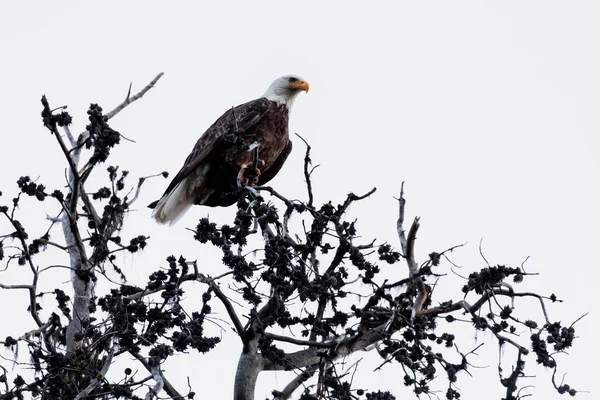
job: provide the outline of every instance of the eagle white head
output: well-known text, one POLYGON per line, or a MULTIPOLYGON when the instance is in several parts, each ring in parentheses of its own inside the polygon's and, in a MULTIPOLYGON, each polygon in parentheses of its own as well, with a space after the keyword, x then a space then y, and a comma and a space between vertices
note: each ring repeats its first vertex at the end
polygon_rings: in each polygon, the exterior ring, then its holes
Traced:
POLYGON ((309 84, 305 80, 298 76, 294 75, 285 75, 273 81, 262 97, 280 104, 284 104, 290 110, 297 95, 302 91, 309 92, 309 84))

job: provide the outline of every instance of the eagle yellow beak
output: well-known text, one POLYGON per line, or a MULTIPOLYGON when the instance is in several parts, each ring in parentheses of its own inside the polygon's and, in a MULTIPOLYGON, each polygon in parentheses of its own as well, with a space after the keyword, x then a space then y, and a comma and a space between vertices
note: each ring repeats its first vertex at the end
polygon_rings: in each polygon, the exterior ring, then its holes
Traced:
POLYGON ((298 90, 303 90, 308 93, 309 89, 309 83, 303 80, 301 80, 290 84, 290 88, 291 87, 298 90))

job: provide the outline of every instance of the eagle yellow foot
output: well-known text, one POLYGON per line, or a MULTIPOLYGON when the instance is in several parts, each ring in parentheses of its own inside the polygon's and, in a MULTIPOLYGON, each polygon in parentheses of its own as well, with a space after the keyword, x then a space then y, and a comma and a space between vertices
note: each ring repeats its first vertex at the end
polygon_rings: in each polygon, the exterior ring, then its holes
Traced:
POLYGON ((251 169, 253 163, 250 163, 245 166, 241 168, 238 174, 238 187, 247 186, 251 185, 254 186, 258 183, 258 179, 261 175, 261 171, 259 168, 255 168, 251 169))

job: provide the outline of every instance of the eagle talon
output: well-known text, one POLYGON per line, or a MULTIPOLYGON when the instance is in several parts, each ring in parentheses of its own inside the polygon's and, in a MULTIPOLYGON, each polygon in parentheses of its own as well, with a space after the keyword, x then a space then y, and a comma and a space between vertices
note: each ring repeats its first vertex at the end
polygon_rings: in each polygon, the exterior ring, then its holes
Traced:
POLYGON ((240 169, 238 173, 237 182, 238 187, 249 186, 249 185, 256 186, 258 180, 262 173, 259 168, 255 168, 252 170, 248 171, 253 164, 254 163, 250 162, 240 169), (246 176, 246 172, 251 172, 250 176, 246 176))
POLYGON ((255 168, 254 175, 255 173, 255 175, 252 180, 252 185, 255 186, 258 184, 259 178, 261 175, 261 171, 259 168, 255 168))

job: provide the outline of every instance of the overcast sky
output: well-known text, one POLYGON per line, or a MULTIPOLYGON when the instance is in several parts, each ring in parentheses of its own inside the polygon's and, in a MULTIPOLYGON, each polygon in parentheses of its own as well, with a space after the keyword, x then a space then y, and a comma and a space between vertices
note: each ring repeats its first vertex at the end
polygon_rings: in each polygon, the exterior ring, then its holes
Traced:
MULTIPOLYGON (((417 245, 420 261, 430 252, 467 242, 467 246, 453 255, 465 275, 484 266, 477 245, 483 237, 483 250, 490 263, 519 266, 527 257, 526 270, 541 274, 527 279, 527 288, 558 295, 566 303, 551 306, 550 317, 568 323, 589 310, 590 315, 576 325, 580 337, 569 357, 558 358, 569 382, 579 390, 594 390, 596 372, 591 363, 598 359, 597 275, 600 213, 599 162, 600 52, 600 3, 593 1, 542 1, 314 2, 212 2, 209 7, 198 2, 113 1, 93 2, 3 2, 0 8, 0 187, 3 203, 17 192, 14 183, 20 175, 32 175, 52 189, 64 186, 64 160, 55 140, 40 124, 40 96, 46 94, 52 106, 69 105, 76 133, 86 128, 86 109, 92 101, 109 110, 124 99, 130 81, 138 91, 159 72, 166 72, 157 87, 114 119, 111 126, 137 143, 122 143, 111 162, 129 170, 133 179, 165 170, 175 174, 200 134, 229 107, 259 97, 274 78, 294 72, 311 83, 311 92, 296 99, 289 129, 304 136, 313 147, 313 161, 321 165, 314 174, 316 202, 341 201, 347 192, 363 193, 375 186, 379 189, 371 199, 350 209, 365 237, 396 244, 395 225, 397 205, 393 198, 405 180, 409 216, 423 217, 417 245)), ((141 282, 168 254, 183 254, 201 261, 209 274, 224 272, 217 255, 194 243, 188 231, 202 215, 226 224, 234 211, 194 207, 174 228, 155 225, 144 205, 158 198, 169 182, 157 178, 144 187, 137 210, 128 217, 128 233, 151 235, 150 248, 137 258, 123 257, 127 273, 141 282)), ((191 376, 195 391, 229 398, 240 346, 232 332, 226 332, 222 347, 205 357, 194 353, 169 364, 167 374, 179 388, 186 389, 185 376, 191 376)), ((465 399, 503 396, 496 374, 497 346, 491 336, 466 333, 469 347, 483 340, 487 344, 473 364, 489 368, 474 370, 475 378, 460 376, 465 399)), ((294 152, 272 185, 291 198, 304 198, 302 171, 303 146, 296 138, 294 152)), ((404 395, 399 369, 373 373, 366 363, 360 381, 404 395)), ((527 383, 535 384, 534 399, 558 399, 549 382, 549 373, 540 369, 527 383)), ((288 374, 262 373, 257 399, 288 383, 288 374)), ((438 300, 460 299, 460 280, 438 293, 438 300)), ((0 305, 22 299, 21 294, 0 292, 0 305)), ((57 210, 51 207, 21 218, 26 221, 57 210)), ((20 334, 12 326, 2 325, 0 336, 20 334)), ((53 278, 68 290, 68 275, 53 278)), ((3 273, 0 282, 14 279, 3 273)), ((40 234, 47 227, 37 224, 40 234)), ((526 313, 528 305, 516 309, 526 313)))

